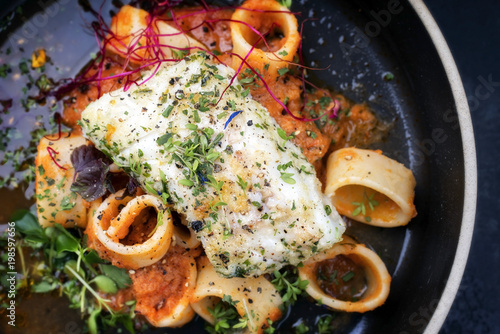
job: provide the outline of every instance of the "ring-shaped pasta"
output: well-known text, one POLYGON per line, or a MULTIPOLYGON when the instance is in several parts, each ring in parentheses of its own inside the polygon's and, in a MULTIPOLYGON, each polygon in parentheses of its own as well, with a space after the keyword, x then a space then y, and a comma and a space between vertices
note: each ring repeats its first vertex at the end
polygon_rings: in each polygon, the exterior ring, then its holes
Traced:
POLYGON ((191 301, 191 305, 195 312, 209 323, 214 324, 214 318, 208 309, 213 307, 224 298, 225 295, 229 295, 235 303, 235 307, 240 317, 247 316, 248 322, 248 333, 262 333, 264 329, 268 326, 268 319, 274 321, 280 318, 282 313, 280 309, 282 302, 281 296, 271 283, 262 276, 255 278, 251 277, 243 278, 224 278, 218 275, 206 257, 203 257, 198 260, 198 276, 196 288, 191 301))
POLYGON ((91 219, 91 229, 95 236, 105 249, 105 253, 104 257, 109 258, 115 266, 130 269, 135 269, 147 266, 156 262, 166 254, 169 248, 173 232, 173 224, 171 215, 169 209, 163 205, 159 199, 151 195, 143 195, 132 198, 130 197, 123 197, 124 189, 107 198, 99 207, 91 219), (147 240, 140 244, 128 245, 122 244, 119 240, 125 238, 136 217, 140 212, 149 207, 153 207, 159 214, 162 222, 157 222, 156 227, 152 234, 147 240), (118 210, 123 206, 122 211, 118 210))
MULTIPOLYGON (((300 43, 300 35, 298 32, 298 25, 295 16, 285 7, 273 0, 247 0, 239 7, 248 9, 236 9, 232 16, 230 25, 233 48, 233 52, 246 60, 252 67, 260 70, 264 73, 263 69, 266 64, 270 64, 267 73, 276 77, 278 69, 290 66, 288 62, 292 62, 300 43), (284 37, 280 43, 281 47, 273 53, 257 48, 252 49, 252 45, 256 43, 259 36, 249 27, 241 22, 245 22, 258 30, 263 24, 263 19, 271 20, 272 24, 276 24, 282 30, 284 37), (262 11, 265 11, 265 15, 262 15, 262 11)), ((234 56, 232 62, 233 69, 237 70, 241 63, 241 59, 234 56)))
POLYGON ((417 214, 413 203, 414 197, 414 190, 416 183, 413 173, 402 164, 381 154, 381 152, 354 148, 344 148, 334 152, 328 157, 325 194, 331 197, 333 204, 339 213, 360 222, 381 227, 393 227, 405 225, 417 214))
POLYGON ((355 243, 350 237, 343 236, 344 240, 331 248, 314 256, 305 262, 303 267, 298 268, 300 279, 309 281, 306 291, 308 295, 325 305, 335 310, 347 312, 356 312, 363 313, 374 309, 384 304, 389 294, 391 278, 385 265, 376 253, 371 250, 364 245, 355 243), (339 255, 347 256, 363 267, 366 280, 367 287, 361 298, 356 301, 346 301, 334 298, 323 291, 318 283, 318 267, 321 262, 329 259, 333 259, 339 255))

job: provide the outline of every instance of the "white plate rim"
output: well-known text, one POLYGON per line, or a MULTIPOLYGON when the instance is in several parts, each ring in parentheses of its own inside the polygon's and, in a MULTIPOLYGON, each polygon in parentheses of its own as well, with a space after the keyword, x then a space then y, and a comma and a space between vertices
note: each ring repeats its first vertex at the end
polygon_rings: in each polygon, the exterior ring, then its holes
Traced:
POLYGON ((436 334, 441 329, 450 310, 459 288, 467 262, 473 234, 475 220, 477 196, 477 171, 476 150, 472 122, 466 94, 455 62, 445 38, 423 0, 409 0, 430 36, 435 46, 445 70, 452 91, 458 116, 463 147, 464 169, 464 202, 462 220, 457 249, 448 280, 434 312, 423 334, 436 334))

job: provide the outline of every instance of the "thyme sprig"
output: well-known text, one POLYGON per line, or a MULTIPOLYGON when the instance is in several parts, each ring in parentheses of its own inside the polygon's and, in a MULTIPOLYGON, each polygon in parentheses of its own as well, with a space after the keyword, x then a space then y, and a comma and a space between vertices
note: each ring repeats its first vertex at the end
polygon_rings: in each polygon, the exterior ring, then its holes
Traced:
POLYGON ((320 334, 331 334, 334 332, 333 325, 333 321, 335 317, 335 314, 327 314, 329 315, 322 316, 317 318, 317 333, 320 334))

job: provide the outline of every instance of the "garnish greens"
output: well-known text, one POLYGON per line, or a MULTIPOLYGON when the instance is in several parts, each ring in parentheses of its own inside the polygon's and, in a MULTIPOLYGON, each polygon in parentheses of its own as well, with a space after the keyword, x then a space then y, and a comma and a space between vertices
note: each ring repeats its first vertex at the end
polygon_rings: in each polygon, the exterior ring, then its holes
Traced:
POLYGON ((274 286, 281 294, 285 309, 292 305, 296 302, 298 297, 306 288, 309 283, 307 280, 301 280, 297 273, 297 269, 295 267, 292 271, 288 270, 281 270, 283 271, 274 270, 273 275, 274 279, 271 281, 274 286))
POLYGON ((322 316, 317 319, 317 333, 320 334, 329 334, 333 333, 332 323, 335 316, 335 314, 331 314, 333 315, 328 315, 322 316))
POLYGON ((135 333, 133 324, 135 301, 126 301, 126 308, 114 311, 104 294, 114 294, 120 289, 127 288, 132 282, 126 270, 118 268, 99 258, 96 252, 86 247, 80 231, 76 229, 68 230, 58 224, 44 228, 40 226, 36 218, 29 212, 25 210, 17 212, 13 219, 17 231, 20 235, 17 245, 23 266, 24 287, 29 287, 33 293, 45 293, 58 290, 60 294, 66 295, 69 300, 71 308, 80 309, 82 316, 87 316, 87 328, 90 333, 98 333, 98 328, 106 328, 122 326, 131 333, 135 333), (20 247, 29 247, 34 251, 35 257, 41 261, 32 267, 35 272, 29 273, 20 247), (32 277, 42 277, 35 281, 32 277))
MULTIPOLYGON (((248 68, 242 73, 240 73, 240 77, 239 82, 242 84, 251 84, 255 85, 256 88, 260 87, 257 83, 258 80, 260 80, 257 75, 257 74, 248 68)), ((256 72, 260 74, 261 74, 259 70, 257 69, 255 69, 256 72)))
POLYGON ((289 70, 289 69, 285 67, 286 68, 282 68, 278 69, 278 73, 280 76, 285 74, 290 71, 289 70))
POLYGON ((347 282, 351 280, 355 275, 354 272, 350 271, 348 272, 344 275, 342 276, 342 280, 345 282, 347 282))
POLYGON ((11 70, 9 65, 8 64, 4 64, 0 66, 0 78, 6 78, 8 74, 11 70))
POLYGON ((294 173, 288 173, 284 172, 284 171, 292 166, 292 161, 290 161, 287 163, 278 165, 277 168, 279 172, 280 170, 280 176, 283 181, 289 184, 293 184, 292 185, 296 183, 297 182, 293 179, 294 173))
POLYGON ((276 330, 273 326, 273 322, 272 320, 268 318, 267 321, 267 325, 269 326, 265 329, 264 329, 263 333, 266 334, 274 334, 276 330))
POLYGON ((192 132, 192 138, 183 142, 179 140, 175 141, 173 135, 169 133, 159 137, 157 141, 158 145, 162 146, 166 152, 172 153, 172 159, 187 168, 186 179, 180 183, 187 186, 202 185, 208 180, 208 177, 212 174, 215 161, 220 157, 220 153, 214 150, 215 147, 223 137, 222 133, 217 134, 212 140, 211 138, 215 131, 209 127, 202 130, 198 129, 195 124, 190 124, 189 128, 192 132))
POLYGON ((390 72, 385 72, 383 75, 383 79, 386 81, 390 81, 394 80, 394 74, 390 72))
POLYGON ((82 198, 90 202, 95 200, 104 195, 110 186, 107 180, 107 175, 110 163, 104 154, 91 145, 83 145, 74 149, 71 155, 71 160, 72 164, 75 169, 76 176, 71 186, 71 190, 81 195, 82 198))
POLYGON ((290 8, 292 4, 292 0, 279 0, 280 4, 288 8, 290 8))
POLYGON ((180 49, 175 49, 171 48, 170 50, 172 51, 173 57, 173 58, 178 60, 182 59, 189 54, 189 50, 185 49, 186 50, 180 49))
POLYGON ((318 265, 317 276, 320 280, 327 281, 330 283, 334 283, 335 285, 339 285, 339 283, 337 279, 338 271, 339 270, 335 270, 327 277, 324 272, 323 274, 322 267, 318 265))
POLYGON ((246 182, 238 175, 237 174, 238 179, 237 184, 241 187, 243 191, 245 191, 248 185, 248 182, 246 182))
POLYGON ((208 308, 208 310, 215 320, 215 322, 213 326, 207 323, 204 328, 210 333, 213 334, 217 334, 234 333, 235 330, 241 330, 247 327, 248 323, 248 319, 246 315, 241 318, 235 307, 239 301, 233 301, 231 296, 225 294, 221 301, 212 308, 208 308))
POLYGON ((363 195, 361 202, 352 202, 352 203, 356 208, 353 210, 352 215, 355 216, 362 214, 367 222, 371 222, 371 217, 366 215, 367 211, 365 204, 366 200, 371 211, 375 211, 375 207, 379 205, 379 202, 374 199, 374 197, 375 193, 374 193, 369 196, 367 194, 364 190, 363 195))
POLYGON ((303 334, 308 333, 310 329, 306 324, 305 322, 301 321, 298 324, 294 325, 294 333, 297 334, 303 334))
POLYGON ((294 137, 294 135, 287 136, 286 132, 281 128, 279 126, 277 129, 278 136, 279 135, 284 141, 282 145, 284 147, 288 140, 293 139, 294 137))
POLYGON ((283 181, 289 184, 294 184, 297 182, 292 178, 294 174, 293 173, 289 173, 281 172, 281 176, 280 176, 283 181))

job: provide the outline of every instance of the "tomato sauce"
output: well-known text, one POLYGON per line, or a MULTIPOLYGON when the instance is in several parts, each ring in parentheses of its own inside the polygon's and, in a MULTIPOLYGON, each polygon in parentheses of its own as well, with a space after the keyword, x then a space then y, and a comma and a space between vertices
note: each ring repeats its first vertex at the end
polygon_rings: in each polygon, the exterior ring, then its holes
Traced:
POLYGON ((175 246, 170 248, 168 252, 163 259, 150 266, 136 270, 130 275, 133 282, 132 288, 137 301, 136 307, 135 311, 151 319, 159 320, 171 314, 184 294, 195 289, 187 284, 187 280, 190 275, 190 268, 195 265, 194 258, 200 255, 201 250, 197 249, 189 251, 179 246, 175 246))

